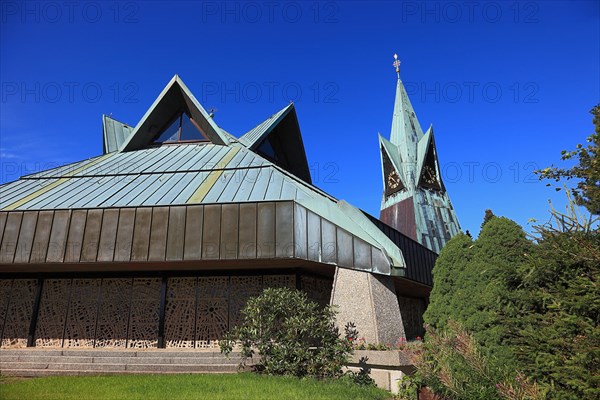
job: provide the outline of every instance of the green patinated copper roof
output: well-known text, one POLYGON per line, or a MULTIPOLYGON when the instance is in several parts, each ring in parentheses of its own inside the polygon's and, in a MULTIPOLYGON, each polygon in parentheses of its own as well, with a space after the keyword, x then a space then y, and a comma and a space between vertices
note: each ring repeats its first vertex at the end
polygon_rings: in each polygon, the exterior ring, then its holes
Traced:
POLYGON ((205 112, 176 75, 134 128, 103 115, 104 155, 22 177, 16 181, 0 185, 0 211, 18 211, 110 208, 239 203, 269 201, 293 201, 381 251, 388 261, 379 265, 388 265, 388 270, 373 270, 377 273, 401 275, 406 263, 400 249, 358 209, 329 195, 293 173, 261 155, 258 145, 270 135, 276 134, 285 144, 279 151, 296 151, 305 160, 304 147, 297 147, 302 143, 293 104, 288 105, 239 139, 220 128, 205 112), (203 130, 212 130, 208 142, 171 144, 159 146, 150 145, 156 134, 152 129, 168 119, 182 106, 199 120, 203 130), (276 128, 286 121, 285 129, 276 128))
POLYGON ((129 137, 134 128, 126 124, 116 120, 107 115, 103 115, 103 149, 105 154, 114 152, 119 150, 120 147, 129 137))

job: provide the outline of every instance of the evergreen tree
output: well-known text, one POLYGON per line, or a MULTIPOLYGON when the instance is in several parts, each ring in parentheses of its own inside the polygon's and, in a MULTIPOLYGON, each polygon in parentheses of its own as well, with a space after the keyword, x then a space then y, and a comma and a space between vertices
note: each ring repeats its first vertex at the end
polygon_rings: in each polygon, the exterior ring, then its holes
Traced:
POLYGON ((424 317, 426 323, 439 330, 445 330, 448 320, 456 321, 469 331, 483 347, 486 353, 491 356, 501 364, 513 362, 512 349, 505 344, 509 333, 501 323, 507 316, 507 307, 505 293, 514 282, 516 268, 525 261, 531 251, 532 243, 526 239, 525 233, 519 225, 506 218, 492 217, 484 226, 477 240, 473 241, 466 235, 459 235, 448 242, 440 254, 433 271, 434 285, 430 298, 430 303, 424 317))
POLYGON ((522 228, 512 220, 502 217, 493 217, 484 226, 475 244, 474 251, 474 256, 468 267, 468 275, 462 279, 470 277, 473 281, 469 286, 468 298, 471 305, 466 311, 462 319, 465 329, 473 333, 475 338, 499 364, 514 363, 513 350, 506 342, 509 333, 503 322, 514 313, 505 295, 515 283, 517 268, 525 262, 532 251, 533 245, 527 238, 522 228))
POLYGON ((550 399, 600 399, 600 291, 597 284, 600 273, 600 232, 590 228, 587 222, 578 222, 576 214, 555 214, 556 225, 538 227, 539 243, 534 256, 518 270, 518 286, 507 292, 508 300, 520 311, 504 321, 506 327, 512 334, 508 341, 525 373, 534 379, 550 388, 548 395, 550 399))
MULTIPOLYGON (((600 231, 598 227, 600 211, 600 105, 592 110, 597 132, 590 136, 586 147, 579 145, 575 151, 563 153, 563 159, 577 158, 578 164, 568 169, 551 167, 540 172, 541 178, 576 180, 578 184, 568 192, 570 203, 566 213, 551 211, 553 222, 536 228, 538 236, 535 244, 528 240, 520 227, 508 219, 495 217, 487 211, 478 240, 471 241, 459 236, 451 240, 442 251, 434 269, 434 287, 431 294, 431 303, 425 315, 425 322, 438 329, 438 338, 453 332, 449 317, 473 335, 483 354, 489 357, 490 371, 502 380, 504 366, 523 371, 541 385, 541 391, 533 390, 527 398, 537 398, 536 393, 546 393, 549 399, 571 400, 580 399, 600 399, 600 290, 598 283, 600 276, 600 231), (582 204, 589 212, 590 216, 583 216, 577 206, 582 204)), ((443 339, 444 350, 437 359, 435 348, 420 368, 425 370, 424 376, 434 376, 451 398, 456 398, 456 391, 446 390, 462 383, 467 388, 477 388, 479 378, 461 372, 468 371, 461 359, 474 369, 469 357, 454 357, 465 352, 450 339, 443 339), (442 363, 438 360, 460 360, 454 364, 442 363)))
POLYGON ((491 209, 486 209, 485 212, 483 221, 480 227, 480 229, 484 229, 483 228, 487 222, 489 222, 492 218, 496 217, 495 216, 491 209))
MULTIPOLYGON (((588 145, 577 144, 576 150, 570 151, 562 150, 562 160, 577 159, 578 163, 574 166, 570 168, 561 168, 552 166, 539 171, 540 179, 552 179, 556 181, 576 179, 578 181, 575 187, 571 188, 570 190, 578 204, 586 207, 591 214, 600 215, 600 108, 600 103, 589 112, 593 115, 593 123, 595 127, 595 132, 586 138, 588 145)), ((557 186, 556 190, 562 189, 557 186)))
POLYGON ((426 323, 436 328, 440 328, 444 327, 449 319, 455 320, 458 314, 456 309, 452 306, 454 295, 455 297, 460 290, 464 290, 457 281, 462 272, 471 258, 470 249, 473 243, 471 238, 465 234, 459 233, 444 246, 436 262, 433 272, 434 289, 431 293, 430 298, 430 302, 425 314, 424 319, 426 323))
POLYGON ((521 312, 522 316, 506 320, 512 333, 511 344, 516 350, 516 355, 528 374, 551 388, 548 398, 557 399, 600 399, 600 289, 598 285, 600 274, 600 231, 598 227, 600 208, 600 104, 591 109, 596 132, 587 138, 588 146, 577 145, 576 151, 562 151, 562 160, 574 159, 579 163, 569 168, 552 167, 539 171, 541 179, 568 180, 574 179, 577 184, 568 191, 569 205, 565 214, 552 209, 552 223, 536 227, 539 245, 534 257, 519 270, 519 284, 515 290, 508 292, 511 301, 521 312), (576 205, 584 206, 590 214, 584 216, 576 205))

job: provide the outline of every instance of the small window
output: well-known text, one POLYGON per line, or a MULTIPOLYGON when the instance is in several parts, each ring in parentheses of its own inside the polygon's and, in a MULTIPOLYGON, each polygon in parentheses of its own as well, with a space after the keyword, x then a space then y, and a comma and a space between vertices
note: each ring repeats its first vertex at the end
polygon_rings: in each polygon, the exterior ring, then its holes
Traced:
POLYGON ((182 117, 180 137, 180 141, 207 140, 202 134, 196 125, 192 120, 186 113, 182 113, 182 117))
POLYGON ((175 120, 163 131, 155 142, 170 142, 178 140, 180 120, 180 116, 175 120))
POLYGON ((154 143, 167 143, 193 141, 208 141, 208 139, 193 120, 186 112, 182 112, 160 133, 154 141, 154 143))
POLYGON ((262 154, 274 161, 277 161, 278 159, 277 155, 269 139, 265 140, 264 140, 262 144, 258 147, 258 151, 262 154))

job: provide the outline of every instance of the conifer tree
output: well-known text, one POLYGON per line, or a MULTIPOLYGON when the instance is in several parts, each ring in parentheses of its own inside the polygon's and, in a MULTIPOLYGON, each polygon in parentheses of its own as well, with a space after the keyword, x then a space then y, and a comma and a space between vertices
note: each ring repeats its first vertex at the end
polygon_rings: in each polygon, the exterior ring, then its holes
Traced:
POLYGON ((436 328, 444 327, 449 319, 457 319, 457 311, 453 306, 455 296, 464 289, 457 280, 471 258, 470 249, 473 243, 471 238, 465 234, 459 233, 444 246, 436 262, 433 272, 434 289, 430 296, 430 302, 424 317, 426 323, 436 328))
POLYGON ((491 209, 486 209, 485 212, 483 221, 480 227, 480 229, 483 229, 484 225, 488 222, 493 218, 495 217, 495 216, 491 209))
POLYGON ((524 263, 533 245, 526 237, 521 227, 514 222, 504 217, 492 217, 484 226, 477 240, 473 241, 466 235, 459 235, 448 242, 440 254, 433 271, 434 285, 430 298, 430 303, 424 317, 425 323, 439 330, 445 330, 448 320, 456 321, 472 334, 483 347, 487 353, 500 363, 514 362, 512 349, 506 345, 508 333, 502 323, 509 313, 506 298, 506 292, 513 283, 516 269, 524 263))
MULTIPOLYGON (((570 151, 562 150, 562 160, 577 159, 577 164, 569 168, 558 167, 552 166, 537 172, 541 179, 551 179, 557 181, 569 181, 572 179, 578 180, 575 186, 571 187, 570 191, 578 204, 586 207, 591 214, 596 215, 600 215, 600 103, 591 109, 590 112, 593 116, 593 123, 596 131, 587 137, 587 145, 578 144, 575 150, 570 151)), ((560 186, 555 190, 561 190, 560 186)))
POLYGON ((535 254, 528 263, 521 266, 517 272, 518 286, 507 292, 507 304, 512 304, 517 311, 503 321, 504 326, 511 334, 507 343, 512 348, 519 365, 527 375, 550 388, 547 396, 551 399, 600 399, 600 294, 598 283, 600 276, 600 235, 598 230, 586 232, 550 232, 544 227, 535 254))

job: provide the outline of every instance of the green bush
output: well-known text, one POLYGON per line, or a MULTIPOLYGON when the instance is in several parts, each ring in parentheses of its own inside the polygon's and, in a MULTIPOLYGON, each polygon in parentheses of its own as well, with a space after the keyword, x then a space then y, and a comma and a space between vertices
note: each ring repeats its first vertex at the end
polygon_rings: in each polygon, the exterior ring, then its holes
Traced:
MULTIPOLYGON (((569 198, 565 214, 552 209, 550 222, 533 228, 536 234, 533 241, 528 240, 520 227, 509 219, 496 217, 488 209, 478 239, 474 241, 463 235, 453 238, 441 252, 433 271, 434 281, 430 305, 423 319, 434 329, 428 331, 421 369, 436 389, 452 398, 464 398, 460 394, 465 387, 484 391, 482 397, 494 397, 491 381, 499 381, 501 398, 528 398, 509 385, 503 385, 505 366, 521 371, 540 386, 549 399, 571 400, 582 399, 600 399, 600 293, 598 282, 600 275, 600 143, 600 104, 592 109, 595 132, 587 138, 588 145, 577 145, 576 151, 562 151, 563 160, 575 159, 577 164, 566 168, 553 166, 537 172, 541 178, 562 181, 575 180, 575 187, 564 187, 569 198), (454 344, 457 336, 448 319, 456 321, 471 334, 487 372, 493 378, 482 387, 483 378, 454 344)), ((475 390, 467 398, 480 398, 475 390)), ((517 374, 520 383, 523 377, 517 374)))
POLYGON ((513 349, 506 343, 511 334, 503 323, 507 318, 511 318, 516 311, 507 298, 506 293, 514 287, 517 269, 528 261, 533 245, 527 238, 521 227, 507 218, 488 215, 478 238, 474 241, 466 235, 461 234, 451 239, 442 250, 433 270, 434 284, 430 299, 430 303, 424 316, 425 323, 437 330, 446 330, 449 319, 460 323, 482 346, 485 354, 499 364, 515 364, 513 349))
POLYGON ((553 211, 554 224, 536 227, 538 234, 538 248, 531 260, 517 271, 518 286, 506 294, 519 313, 513 318, 507 319, 505 326, 513 333, 509 339, 509 344, 515 351, 515 355, 525 373, 549 389, 549 398, 565 400, 600 399, 600 293, 598 282, 600 275, 600 231, 587 221, 577 216, 574 204, 570 213, 564 214, 553 211))
MULTIPOLYGON (((425 342, 431 344, 434 331, 438 337, 453 336, 449 320, 454 320, 472 335, 493 379, 499 382, 510 380, 504 366, 511 366, 513 377, 518 377, 514 371, 521 371, 546 391, 549 399, 571 400, 600 398, 600 292, 597 287, 600 274, 600 234, 597 217, 583 216, 571 200, 567 213, 551 212, 551 223, 533 228, 537 231, 535 242, 528 240, 520 227, 506 218, 491 217, 485 224, 477 240, 473 241, 465 235, 460 235, 451 240, 442 251, 434 269, 434 286, 429 307, 423 320, 430 325, 425 342)), ((450 346, 446 358, 430 358, 429 368, 433 371, 454 371, 451 376, 463 385, 478 385, 480 378, 469 370, 450 346), (448 366, 442 367, 442 360, 448 366)), ((452 398, 462 398, 448 395, 444 380, 437 376, 438 389, 452 398)), ((441 349, 427 344, 425 353, 439 354, 441 349)))
POLYGON ((357 333, 351 324, 346 326, 346 336, 342 338, 335 324, 335 311, 329 306, 322 307, 316 303, 309 300, 304 292, 283 288, 270 288, 264 290, 260 296, 249 299, 245 308, 241 311, 243 318, 242 324, 230 331, 220 343, 221 351, 228 355, 237 344, 241 345, 242 363, 258 352, 259 361, 254 366, 258 372, 274 375, 292 375, 297 377, 336 378, 343 375, 342 367, 346 364, 352 351, 352 341, 356 340, 357 333))
MULTIPOLYGON (((515 373, 512 365, 500 365, 491 362, 489 357, 484 356, 481 346, 477 343, 476 339, 459 324, 448 320, 445 330, 439 332, 428 326, 426 340, 421 351, 413 351, 411 356, 418 373, 411 381, 430 387, 437 394, 449 399, 464 400, 498 400, 502 399, 521 400, 539 400, 544 399, 544 391, 534 382, 529 381, 523 374, 515 373)), ((412 386, 408 385, 406 390, 410 391, 412 386)))

